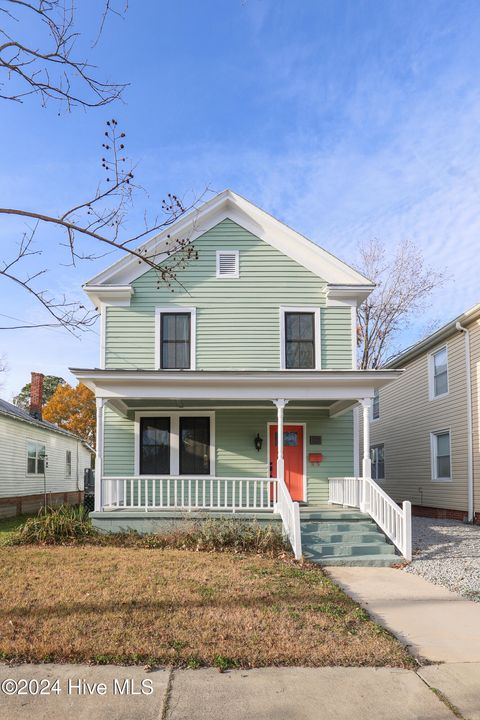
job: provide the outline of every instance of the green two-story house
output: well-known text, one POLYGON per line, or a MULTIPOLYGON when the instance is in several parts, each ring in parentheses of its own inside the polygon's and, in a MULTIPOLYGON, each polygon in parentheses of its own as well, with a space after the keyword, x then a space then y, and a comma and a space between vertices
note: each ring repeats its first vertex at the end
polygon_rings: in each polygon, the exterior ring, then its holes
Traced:
POLYGON ((357 421, 359 402, 366 418, 375 390, 392 381, 399 371, 361 371, 356 368, 356 308, 374 288, 370 280, 236 193, 226 190, 179 220, 141 249, 161 260, 173 238, 189 238, 197 254, 177 271, 177 281, 170 287, 159 279, 158 271, 128 254, 84 285, 84 289, 101 314, 101 340, 99 368, 72 370, 78 379, 95 391, 97 406, 96 511, 93 515, 95 524, 110 528, 130 526, 155 529, 168 513, 233 512, 237 516, 271 513, 281 518, 297 555, 300 551, 298 509, 325 510, 328 501, 350 506, 361 506, 361 477, 371 478, 368 453, 361 468, 356 467, 359 443, 357 421))

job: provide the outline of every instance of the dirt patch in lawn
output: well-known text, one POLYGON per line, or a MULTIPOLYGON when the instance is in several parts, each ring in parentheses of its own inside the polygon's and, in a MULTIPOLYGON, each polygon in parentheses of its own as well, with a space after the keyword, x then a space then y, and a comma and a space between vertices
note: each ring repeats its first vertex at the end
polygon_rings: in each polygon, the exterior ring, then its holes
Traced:
POLYGON ((277 665, 330 665, 411 666, 412 660, 403 647, 389 634, 369 619, 367 614, 327 578, 319 568, 271 558, 220 553, 200 553, 178 550, 155 550, 90 547, 28 547, 0 548, 0 657, 11 660, 41 662, 82 662, 132 664, 165 664, 189 666, 215 665, 220 668, 277 665))

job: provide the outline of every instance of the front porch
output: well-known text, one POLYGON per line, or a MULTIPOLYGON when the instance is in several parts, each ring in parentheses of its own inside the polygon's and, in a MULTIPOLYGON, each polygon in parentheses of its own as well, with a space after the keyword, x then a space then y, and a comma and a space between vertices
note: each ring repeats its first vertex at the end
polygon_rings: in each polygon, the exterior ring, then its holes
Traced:
MULTIPOLYGON (((397 374, 387 371, 209 372, 176 371, 74 370, 75 375, 95 391, 97 398, 97 448, 95 522, 106 523, 106 515, 115 514, 115 525, 135 513, 143 513, 142 527, 154 526, 154 514, 162 523, 179 516, 217 513, 281 520, 297 558, 301 556, 300 507, 311 508, 337 501, 332 495, 330 478, 360 477, 358 454, 358 403, 364 408, 364 432, 368 432, 368 414, 374 389, 390 381, 397 374)), ((369 441, 361 472, 364 478, 370 477, 369 441)))

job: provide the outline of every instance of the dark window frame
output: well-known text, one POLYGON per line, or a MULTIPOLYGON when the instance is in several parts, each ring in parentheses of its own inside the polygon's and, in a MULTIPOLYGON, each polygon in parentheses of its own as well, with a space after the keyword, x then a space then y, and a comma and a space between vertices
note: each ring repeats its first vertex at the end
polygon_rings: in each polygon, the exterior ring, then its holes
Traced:
POLYGON ((211 451, 212 447, 211 442, 212 435, 211 422, 211 417, 208 415, 179 415, 178 422, 178 464, 180 476, 211 475, 211 451), (192 460, 192 456, 189 457, 184 451, 183 426, 190 422, 193 426, 193 433, 197 432, 201 435, 202 430, 200 421, 206 421, 206 440, 198 440, 198 435, 194 438, 193 442, 202 444, 207 448, 203 453, 203 460, 198 457, 193 459, 193 469, 185 467, 185 463, 192 460))
POLYGON ((139 475, 170 475, 171 473, 172 448, 171 433, 171 417, 167 415, 151 416, 140 416, 139 431, 139 475), (160 427, 157 429, 168 433, 167 453, 166 464, 166 472, 149 471, 145 471, 145 464, 147 460, 144 456, 144 439, 143 434, 144 426, 147 422, 151 424, 155 421, 166 421, 167 427, 162 428, 160 427))
POLYGON ((316 315, 314 311, 310 310, 301 311, 289 310, 284 310, 284 332, 285 354, 285 369, 289 369, 298 370, 302 369, 313 370, 316 368, 317 359, 316 354, 316 325, 315 321, 316 315), (312 323, 312 338, 307 340, 300 338, 289 338, 288 325, 288 321, 291 316, 310 316, 312 323), (292 365, 289 364, 289 356, 288 347, 293 344, 302 345, 310 345, 312 350, 312 364, 308 366, 292 365))
POLYGON ((189 309, 184 311, 178 312, 161 311, 160 316, 160 369, 167 369, 171 370, 180 369, 192 369, 192 313, 189 309), (188 317, 188 340, 164 340, 164 326, 165 318, 174 317, 176 319, 180 317, 188 317), (166 364, 164 358, 164 346, 167 344, 176 346, 175 351, 175 361, 177 358, 176 349, 178 345, 185 345, 188 351, 186 355, 188 360, 188 365, 180 367, 176 361, 173 366, 166 364))

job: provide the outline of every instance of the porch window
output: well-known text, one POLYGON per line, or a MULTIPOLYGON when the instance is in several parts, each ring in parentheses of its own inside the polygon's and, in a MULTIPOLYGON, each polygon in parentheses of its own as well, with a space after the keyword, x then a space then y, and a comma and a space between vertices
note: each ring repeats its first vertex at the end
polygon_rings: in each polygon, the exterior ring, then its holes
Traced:
POLYGON ((170 417, 142 417, 140 421, 140 474, 163 474, 168 475, 170 472, 170 417))
POLYGON ((315 369, 315 314, 312 312, 285 312, 285 364, 287 369, 315 369))
POLYGON ((371 465, 372 479, 376 480, 376 481, 385 479, 385 470, 384 449, 384 445, 382 444, 371 447, 371 465))
POLYGON ((451 480, 451 459, 450 436, 450 431, 439 431, 441 432, 432 433, 431 437, 432 453, 432 479, 441 481, 444 480, 451 480))
POLYGON ((210 417, 188 416, 179 418, 180 449, 179 468, 181 475, 206 475, 210 474, 210 417))
POLYGON ((161 369, 189 369, 191 365, 191 315, 187 312, 184 313, 177 312, 173 313, 161 313, 161 369))
POLYGON ((34 441, 28 441, 27 446, 27 474, 32 475, 43 475, 45 470, 46 445, 42 443, 34 441))

